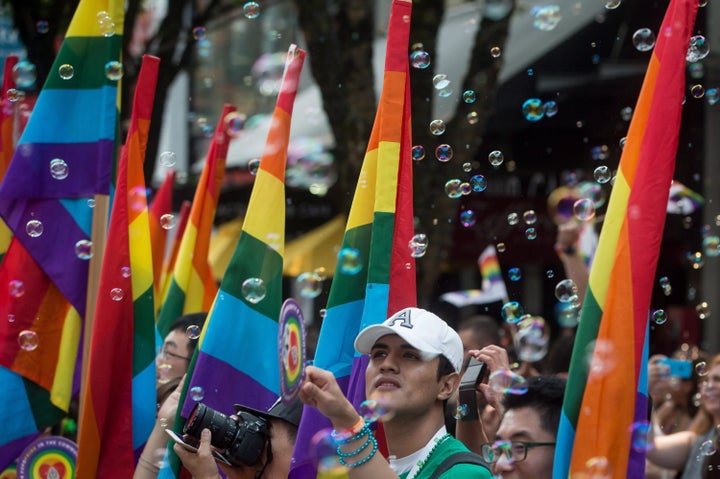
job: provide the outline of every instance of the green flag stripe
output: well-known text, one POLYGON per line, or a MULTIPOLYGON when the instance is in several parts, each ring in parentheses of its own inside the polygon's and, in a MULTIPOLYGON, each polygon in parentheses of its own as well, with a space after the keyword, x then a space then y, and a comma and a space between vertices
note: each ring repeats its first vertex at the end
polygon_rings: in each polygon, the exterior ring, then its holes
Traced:
POLYGON ((49 73, 44 88, 68 90, 79 89, 97 89, 107 85, 114 86, 119 82, 108 79, 105 73, 106 62, 117 59, 112 57, 112 53, 120 51, 122 43, 122 35, 115 35, 109 38, 103 37, 76 37, 66 38, 63 43, 62 49, 58 56, 65 63, 61 65, 71 65, 73 69, 72 77, 64 80, 57 69, 49 73), (107 56, 101 53, 107 51, 107 56))
MULTIPOLYGON (((591 358, 593 343, 597 338, 602 311, 591 289, 588 289, 582 308, 581 321, 586 320, 582 328, 578 328, 573 348, 572 357, 591 358)), ((579 413, 588 377, 589 366, 588 361, 573 362, 576 367, 570 369, 566 394, 563 406, 565 414, 575 427, 579 413)))
POLYGON ((375 212, 373 224, 373 241, 371 249, 371 263, 368 280, 368 283, 381 284, 389 284, 390 275, 391 257, 394 236, 395 214, 391 213, 375 212))
POLYGON ((360 260, 362 264, 362 268, 357 274, 351 274, 343 273, 340 263, 336 268, 336 273, 334 281, 342 280, 343 288, 337 287, 331 289, 327 305, 328 309, 335 306, 352 302, 364 299, 368 272, 368 265, 369 261, 368 252, 373 229, 372 224, 366 224, 346 231, 343 240, 343 248, 348 247, 357 248, 360 252, 360 260))
POLYGON ((155 360, 156 353, 155 348, 155 340, 152 314, 154 307, 154 299, 152 285, 147 290, 134 300, 133 305, 134 318, 133 353, 132 376, 136 376, 155 360))
POLYGON ((277 305, 270 301, 262 300, 254 304, 245 300, 242 288, 243 282, 251 278, 259 278, 263 280, 265 285, 267 298, 282 298, 282 279, 283 259, 281 255, 264 242, 243 231, 241 237, 221 283, 218 299, 222 300, 222 293, 228 293, 247 302, 250 307, 264 316, 277 320, 277 305))

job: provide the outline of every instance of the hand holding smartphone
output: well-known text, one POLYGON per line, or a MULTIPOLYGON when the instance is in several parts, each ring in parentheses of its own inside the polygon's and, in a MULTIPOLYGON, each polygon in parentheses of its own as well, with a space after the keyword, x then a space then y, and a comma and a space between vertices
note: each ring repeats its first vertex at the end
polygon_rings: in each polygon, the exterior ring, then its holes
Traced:
POLYGON ((466 405, 466 412, 461 418, 462 421, 470 421, 479 420, 476 393, 477 387, 485 378, 487 371, 487 365, 473 357, 471 357, 466 370, 461 379, 459 394, 459 405, 466 405))
POLYGON ((669 369, 669 375, 671 376, 678 377, 684 379, 688 379, 692 377, 692 361, 688 360, 681 360, 669 358, 663 358, 658 361, 661 364, 665 364, 669 369))
MULTIPOLYGON (((185 440, 170 429, 165 429, 165 431, 175 442, 188 451, 195 453, 199 452, 198 451, 198 447, 185 441, 185 440)), ((212 448, 212 453, 215 460, 229 466, 233 465, 218 451, 212 448)))

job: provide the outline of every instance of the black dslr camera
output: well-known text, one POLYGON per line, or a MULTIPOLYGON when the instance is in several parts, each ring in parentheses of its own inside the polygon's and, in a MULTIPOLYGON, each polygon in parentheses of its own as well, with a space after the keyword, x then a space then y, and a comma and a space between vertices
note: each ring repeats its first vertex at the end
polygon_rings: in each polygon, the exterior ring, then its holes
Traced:
POLYGON ((260 462, 263 450, 270 437, 269 425, 265 419, 246 412, 237 412, 238 422, 224 414, 200 403, 193 409, 183 429, 183 433, 198 439, 202 430, 206 428, 210 430, 212 434, 211 445, 222 451, 222 456, 233 466, 245 465, 252 466, 260 462))

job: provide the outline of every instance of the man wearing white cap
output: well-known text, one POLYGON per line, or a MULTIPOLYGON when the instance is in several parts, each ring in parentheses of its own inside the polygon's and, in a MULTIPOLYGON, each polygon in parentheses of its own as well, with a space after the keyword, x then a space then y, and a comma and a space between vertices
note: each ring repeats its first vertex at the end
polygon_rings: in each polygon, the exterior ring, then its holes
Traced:
POLYGON ((381 324, 370 326, 361 331, 355 341, 355 347, 358 352, 371 355, 366 371, 366 397, 378 400, 389 413, 382 418, 390 456, 390 466, 377 451, 377 443, 370 428, 343 394, 331 372, 311 366, 307 368, 307 378, 300 391, 300 397, 306 404, 318 408, 334 425, 339 461, 347 467, 351 479, 371 477, 375 479, 393 478, 410 479, 490 478, 491 474, 479 457, 470 453, 465 446, 447 433, 444 423, 444 403, 458 388, 463 355, 462 341, 457 333, 435 314, 419 308, 406 308, 396 313, 381 324))

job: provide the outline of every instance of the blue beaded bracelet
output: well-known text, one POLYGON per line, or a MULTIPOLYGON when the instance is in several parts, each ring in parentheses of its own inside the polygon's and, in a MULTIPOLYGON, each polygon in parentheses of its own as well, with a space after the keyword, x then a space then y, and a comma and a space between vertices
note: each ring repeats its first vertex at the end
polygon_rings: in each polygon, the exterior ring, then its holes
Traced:
POLYGON ((341 448, 342 447, 338 445, 336 449, 337 455, 342 458, 352 457, 357 455, 363 451, 372 441, 375 438, 369 433, 367 440, 357 449, 351 452, 346 453, 342 452, 341 448))
MULTIPOLYGON (((373 443, 373 447, 371 451, 367 456, 360 460, 353 463, 349 463, 345 461, 345 458, 341 456, 339 459, 341 465, 351 468, 355 468, 360 466, 371 460, 373 456, 374 456, 378 449, 378 445, 377 441, 371 433, 369 436, 369 440, 373 443)), ((363 445, 363 450, 365 447, 363 445)))

